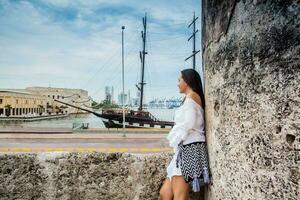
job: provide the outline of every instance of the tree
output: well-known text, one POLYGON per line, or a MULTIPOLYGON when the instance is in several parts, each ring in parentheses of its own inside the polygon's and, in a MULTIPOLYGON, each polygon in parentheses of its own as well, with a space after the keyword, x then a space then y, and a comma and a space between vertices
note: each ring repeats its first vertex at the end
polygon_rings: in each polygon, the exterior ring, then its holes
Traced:
POLYGON ((38 108, 40 108, 39 116, 40 114, 41 116, 44 109, 44 106, 42 105, 38 105, 38 108))
POLYGON ((6 105, 5 106, 6 111, 5 109, 5 114, 8 118, 9 117, 11 112, 10 112, 12 108, 12 106, 8 104, 6 105))
POLYGON ((98 103, 94 101, 92 102, 92 106, 94 109, 105 108, 119 108, 119 107, 118 105, 107 100, 105 100, 101 101, 100 103, 98 103))

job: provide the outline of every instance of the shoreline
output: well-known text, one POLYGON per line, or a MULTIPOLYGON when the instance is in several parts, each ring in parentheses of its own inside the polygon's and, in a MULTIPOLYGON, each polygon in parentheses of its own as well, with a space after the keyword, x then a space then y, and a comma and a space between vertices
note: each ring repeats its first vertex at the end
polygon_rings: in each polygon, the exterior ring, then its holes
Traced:
POLYGON ((71 116, 71 114, 60 114, 58 115, 53 115, 39 116, 35 116, 27 117, 25 116, 21 117, 23 116, 15 117, 0 117, 0 123, 3 122, 16 122, 14 121, 21 122, 19 121, 24 122, 38 121, 52 119, 63 118, 71 116))

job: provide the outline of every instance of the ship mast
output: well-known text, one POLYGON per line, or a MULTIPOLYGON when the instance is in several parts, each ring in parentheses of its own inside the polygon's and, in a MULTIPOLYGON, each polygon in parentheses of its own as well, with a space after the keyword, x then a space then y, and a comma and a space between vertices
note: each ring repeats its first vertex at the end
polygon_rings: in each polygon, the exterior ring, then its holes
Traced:
POLYGON ((146 38, 147 20, 147 15, 145 12, 145 17, 143 17, 143 31, 141 31, 141 33, 143 44, 143 48, 142 53, 140 50, 141 67, 141 82, 138 84, 141 86, 137 86, 140 92, 140 104, 138 110, 142 112, 143 106, 144 85, 146 84, 144 81, 144 77, 145 59, 145 55, 148 53, 145 51, 146 45, 146 38))

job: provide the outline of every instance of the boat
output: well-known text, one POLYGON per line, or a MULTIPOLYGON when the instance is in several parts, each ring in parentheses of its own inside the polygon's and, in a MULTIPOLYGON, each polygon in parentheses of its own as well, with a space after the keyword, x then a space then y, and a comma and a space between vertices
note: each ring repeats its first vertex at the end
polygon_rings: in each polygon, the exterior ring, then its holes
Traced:
MULTIPOLYGON (((146 13, 144 18, 143 16, 143 32, 142 30, 143 49, 140 53, 141 65, 141 72, 142 74, 140 83, 136 85, 137 88, 140 92, 140 101, 139 106, 137 110, 129 109, 124 109, 125 115, 125 128, 171 128, 174 126, 174 122, 170 121, 166 121, 160 120, 152 115, 150 112, 143 108, 143 104, 144 86, 146 84, 144 81, 144 77, 145 55, 148 53, 145 51, 146 43, 146 39, 147 17, 146 13)), ((55 101, 75 108, 80 109, 93 114, 101 118, 106 128, 123 128, 123 109, 117 108, 106 108, 101 110, 101 112, 97 112, 67 103, 63 102, 59 100, 55 100, 55 101)))

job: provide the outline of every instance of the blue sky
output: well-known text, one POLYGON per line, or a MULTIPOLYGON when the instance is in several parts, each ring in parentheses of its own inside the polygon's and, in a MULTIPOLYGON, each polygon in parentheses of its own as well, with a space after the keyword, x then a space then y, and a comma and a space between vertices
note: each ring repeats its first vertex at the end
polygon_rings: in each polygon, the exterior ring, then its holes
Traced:
MULTIPOLYGON (((179 97, 177 82, 180 70, 191 67, 191 61, 184 62, 184 59, 190 55, 192 50, 192 43, 186 41, 193 31, 186 26, 191 22, 194 10, 200 16, 200 0, 150 0, 146 1, 132 0, 86 0, 82 1, 70 0, 0 0, 0 7, 0 88, 24 88, 30 86, 36 86, 78 88, 88 90, 90 95, 96 100, 103 99, 105 86, 114 86, 115 94, 115 99, 122 88, 121 47, 121 25, 126 26, 125 33, 125 90, 131 89, 131 96, 135 96, 136 92, 135 84, 139 82, 140 76, 140 67, 139 52, 142 46, 141 34, 142 26, 142 18, 147 11, 148 19, 148 40, 146 60, 145 79, 146 84, 145 91, 146 102, 155 97, 179 97)), ((200 65, 200 53, 197 58, 198 70, 202 76, 200 65)), ((198 33, 197 44, 197 49, 200 49, 198 33)), ((200 29, 200 19, 196 27, 200 29)))

